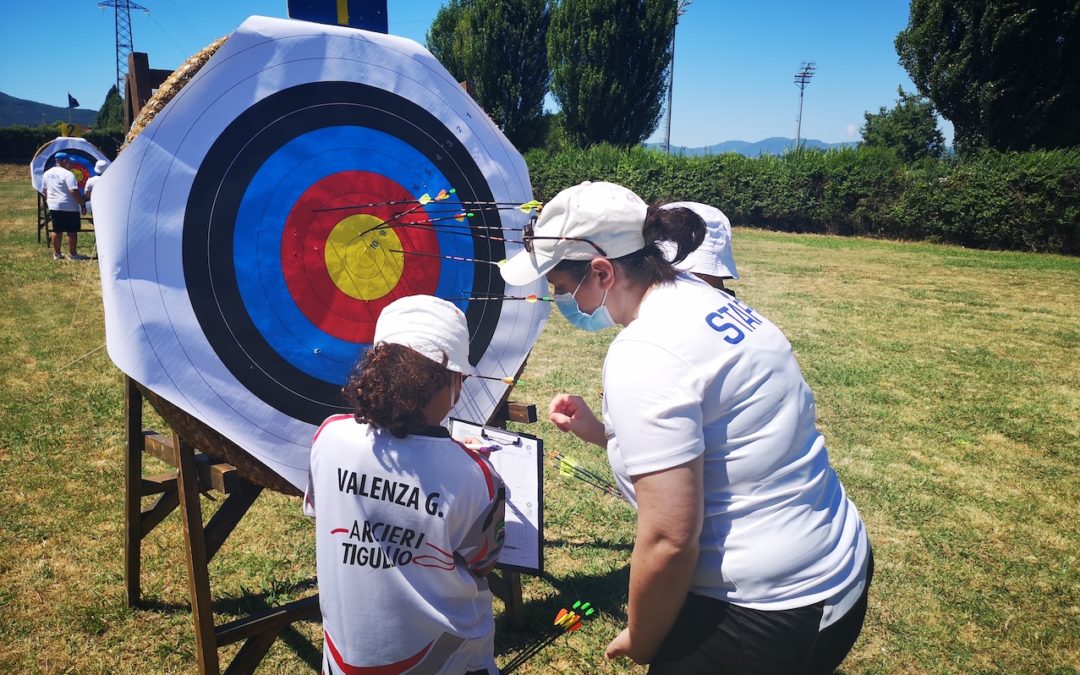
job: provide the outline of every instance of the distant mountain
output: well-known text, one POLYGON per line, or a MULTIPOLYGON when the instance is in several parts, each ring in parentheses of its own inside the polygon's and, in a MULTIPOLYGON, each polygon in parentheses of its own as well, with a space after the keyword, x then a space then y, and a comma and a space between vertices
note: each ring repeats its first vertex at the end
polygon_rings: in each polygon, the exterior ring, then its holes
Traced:
MULTIPOLYGON (((59 121, 69 122, 69 110, 66 108, 48 105, 32 101, 16 98, 0 92, 0 126, 22 125, 35 126, 46 124, 52 124, 59 121)), ((70 121, 75 124, 90 126, 94 123, 98 111, 78 108, 70 111, 70 121)))
MULTIPOLYGON (((682 146, 671 146, 671 152, 676 155, 693 156, 713 155, 734 152, 749 157, 757 157, 763 155, 778 155, 794 149, 796 139, 781 137, 773 137, 755 142, 749 142, 738 140, 727 141, 709 146, 689 148, 682 146)), ((801 139, 802 148, 823 149, 832 149, 855 146, 858 142, 826 143, 816 139, 801 139)), ((646 147, 657 149, 663 149, 663 143, 646 143, 646 147)))

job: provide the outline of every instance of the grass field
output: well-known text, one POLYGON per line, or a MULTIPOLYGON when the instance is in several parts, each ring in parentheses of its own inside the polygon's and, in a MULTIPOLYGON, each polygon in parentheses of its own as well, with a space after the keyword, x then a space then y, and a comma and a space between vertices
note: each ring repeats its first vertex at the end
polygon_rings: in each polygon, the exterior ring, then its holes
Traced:
MULTIPOLYGON (((842 670, 847 673, 1076 673, 1080 664, 1080 259, 1044 255, 974 251, 941 246, 736 230, 739 295, 787 332, 814 392, 833 463, 871 531, 877 567, 866 628, 842 670)), ((144 607, 124 606, 122 559, 122 379, 105 352, 97 263, 55 262, 34 236, 34 197, 25 166, 0 166, 0 405, 0 670, 18 672, 140 673, 193 671, 194 644, 178 515, 173 515, 143 543, 144 607)), ((555 643, 520 672, 644 673, 627 662, 604 663, 602 649, 623 625, 634 516, 622 502, 558 474, 549 464, 545 495, 547 576, 525 580, 526 612, 537 625, 547 621, 560 606, 579 598, 591 600, 603 613, 573 637, 555 643)), ((313 530, 295 498, 265 494, 211 564, 218 622, 310 593, 314 587, 313 530)), ((554 317, 535 348, 515 398, 545 408, 552 393, 574 390, 598 404, 600 365, 613 331, 586 336, 554 317)), ((319 625, 300 623, 275 644, 261 672, 310 672, 319 664, 319 625)), ((526 430, 545 437, 549 453, 560 451, 599 471, 608 471, 600 450, 584 447, 543 422, 526 430)), ((500 626, 496 660, 505 664, 536 633, 514 634, 500 626)), ((94 238, 84 236, 80 249, 90 252, 94 238)))

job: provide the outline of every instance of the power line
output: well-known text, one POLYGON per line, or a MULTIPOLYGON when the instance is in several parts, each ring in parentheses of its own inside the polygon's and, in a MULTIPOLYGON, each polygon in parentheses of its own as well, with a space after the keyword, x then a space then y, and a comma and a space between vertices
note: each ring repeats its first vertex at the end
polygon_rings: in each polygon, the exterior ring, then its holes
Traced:
POLYGON ((799 70, 795 73, 794 82, 800 89, 799 106, 799 111, 797 121, 796 144, 795 148, 797 153, 800 147, 801 137, 801 122, 803 107, 803 98, 805 89, 814 75, 816 70, 816 66, 814 62, 803 62, 799 70))
POLYGON ((99 8, 113 8, 115 12, 116 71, 116 84, 119 94, 124 96, 124 79, 127 73, 127 66, 128 56, 133 49, 133 44, 131 28, 130 10, 135 9, 149 13, 149 9, 129 0, 104 0, 98 3, 99 8))

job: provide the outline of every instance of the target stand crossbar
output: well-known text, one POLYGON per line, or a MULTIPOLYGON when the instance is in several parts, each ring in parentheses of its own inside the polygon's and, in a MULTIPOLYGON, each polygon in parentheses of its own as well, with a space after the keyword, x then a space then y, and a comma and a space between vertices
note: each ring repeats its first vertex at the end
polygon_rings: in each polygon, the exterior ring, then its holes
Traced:
POLYGON ((219 625, 214 623, 208 564, 264 489, 245 479, 237 468, 224 462, 217 462, 201 452, 174 430, 170 437, 142 428, 143 393, 132 378, 126 378, 125 409, 127 445, 125 468, 125 585, 127 605, 135 608, 140 601, 141 541, 175 509, 181 513, 191 604, 196 636, 196 654, 200 674, 216 674, 221 672, 217 650, 221 647, 241 640, 245 642, 224 672, 231 673, 253 673, 278 636, 290 624, 297 621, 321 619, 317 594, 219 625), (144 452, 175 467, 176 471, 148 476, 142 476, 142 459, 144 452), (211 492, 223 494, 226 498, 207 523, 203 523, 200 495, 211 492), (143 497, 153 497, 157 500, 145 510, 142 505, 143 497))

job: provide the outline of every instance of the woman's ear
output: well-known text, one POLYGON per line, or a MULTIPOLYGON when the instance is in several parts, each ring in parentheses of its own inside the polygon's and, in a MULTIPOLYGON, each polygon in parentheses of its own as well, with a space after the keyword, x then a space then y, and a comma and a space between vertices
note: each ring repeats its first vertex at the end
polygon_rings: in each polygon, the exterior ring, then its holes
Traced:
POLYGON ((606 258, 598 257, 591 260, 590 265, 592 270, 596 272, 602 289, 609 290, 614 284, 615 273, 613 264, 606 258))

